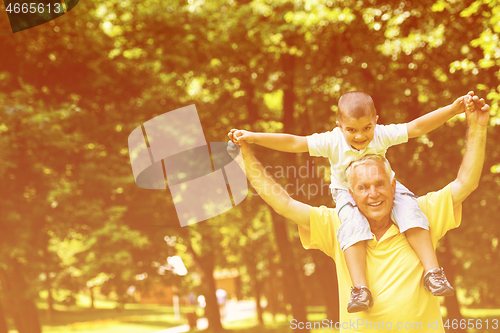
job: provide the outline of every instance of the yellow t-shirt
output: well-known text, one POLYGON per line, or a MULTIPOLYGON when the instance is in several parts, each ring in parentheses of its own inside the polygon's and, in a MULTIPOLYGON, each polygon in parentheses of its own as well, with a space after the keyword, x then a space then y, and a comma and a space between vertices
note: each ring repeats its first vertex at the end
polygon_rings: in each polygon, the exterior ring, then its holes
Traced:
MULTIPOLYGON (((405 235, 401 233, 394 223, 378 242, 374 239, 366 242, 368 284, 374 300, 373 307, 365 311, 349 314, 346 309, 350 296, 351 281, 342 251, 337 240, 336 235, 341 223, 335 210, 323 206, 319 208, 310 207, 310 232, 298 227, 302 244, 307 249, 319 249, 335 260, 336 264, 340 299, 340 327, 342 333, 353 332, 402 332, 409 333, 444 332, 438 299, 425 289, 423 283, 423 267, 407 240, 405 235)), ((435 248, 438 241, 447 231, 460 225, 461 217, 461 206, 454 211, 450 185, 437 192, 433 192, 417 199, 420 207, 429 220, 432 240, 435 248)))

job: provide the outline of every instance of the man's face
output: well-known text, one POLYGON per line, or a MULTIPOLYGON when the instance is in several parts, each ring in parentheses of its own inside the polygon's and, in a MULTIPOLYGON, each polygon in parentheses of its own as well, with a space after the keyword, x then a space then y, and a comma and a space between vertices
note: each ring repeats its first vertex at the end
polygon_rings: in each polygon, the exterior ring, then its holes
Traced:
POLYGON ((344 116, 341 122, 337 121, 337 126, 339 126, 344 135, 345 139, 354 149, 359 150, 363 150, 373 139, 374 135, 374 131, 378 116, 367 115, 360 118, 356 118, 344 116))
POLYGON ((370 224, 375 223, 388 223, 391 221, 390 216, 395 196, 396 181, 394 179, 391 183, 390 176, 386 173, 383 162, 374 161, 367 164, 356 166, 352 171, 352 187, 349 191, 360 211, 368 220, 370 224))

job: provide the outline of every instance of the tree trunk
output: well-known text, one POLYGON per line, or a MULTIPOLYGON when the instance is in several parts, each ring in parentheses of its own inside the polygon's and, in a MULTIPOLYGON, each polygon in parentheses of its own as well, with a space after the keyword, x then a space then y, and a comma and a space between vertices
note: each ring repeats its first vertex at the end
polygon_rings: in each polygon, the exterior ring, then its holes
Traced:
POLYGON ((89 289, 90 295, 90 301, 91 301, 90 305, 90 309, 95 309, 95 303, 94 305, 95 301, 94 292, 94 287, 90 287, 89 289))
POLYGON ((214 261, 213 254, 208 254, 203 256, 204 262, 202 266, 203 268, 205 284, 207 288, 206 301, 206 315, 208 322, 208 331, 219 332, 225 331, 224 330, 221 323, 221 317, 217 300, 216 293, 216 285, 215 280, 213 276, 214 266, 214 261))
POLYGON ((216 289, 215 284, 213 260, 211 267, 208 265, 205 266, 205 281, 208 288, 208 292, 206 296, 206 301, 207 305, 206 310, 206 314, 208 322, 208 331, 219 332, 224 331, 224 328, 222 326, 220 313, 219 309, 219 305, 217 302, 216 289))
POLYGON ((263 316, 263 311, 261 305, 260 306, 261 300, 261 282, 258 280, 256 263, 253 257, 249 256, 247 260, 248 262, 248 272, 250 276, 253 286, 255 298, 257 314, 258 324, 259 325, 263 326, 264 325, 263 316))
POLYGON ((295 98, 294 91, 294 74, 295 60, 294 56, 287 54, 283 54, 283 67, 285 78, 284 77, 283 114, 283 125, 285 133, 292 133, 294 125, 294 104, 295 98))
POLYGON ((202 276, 202 284, 204 285, 205 293, 205 300, 206 304, 205 311, 205 316, 208 321, 208 325, 207 332, 225 332, 225 330, 222 326, 221 321, 221 317, 216 295, 216 283, 213 275, 215 266, 215 258, 213 252, 215 246, 210 235, 203 235, 203 241, 202 254, 198 254, 193 248, 191 244, 187 242, 187 249, 192 256, 197 267, 201 270, 202 276))
POLYGON ((47 271, 46 274, 47 295, 47 306, 48 304, 47 314, 46 318, 49 323, 51 322, 54 309, 53 306, 54 301, 52 295, 51 289, 52 285, 52 280, 50 276, 50 272, 47 271))
POLYGON ((279 288, 277 272, 276 273, 277 268, 275 263, 274 263, 271 258, 269 267, 268 290, 267 296, 268 300, 268 304, 269 310, 273 316, 273 321, 276 321, 276 317, 279 311, 280 304, 278 295, 279 293, 279 288))
POLYGON ((243 299, 242 290, 242 285, 241 276, 237 276, 235 279, 235 295, 237 300, 239 301, 243 299))
MULTIPOLYGON (((26 333, 40 333, 42 332, 41 327, 38 316, 38 310, 36 307, 35 303, 30 299, 25 299, 23 302, 23 306, 22 310, 24 313, 24 317, 27 322, 26 324, 27 328, 26 333)), ((20 331, 19 331, 19 333, 24 333, 20 331)))
POLYGON ((256 276, 255 283, 255 290, 256 304, 257 314, 258 324, 262 326, 264 325, 263 314, 263 310, 261 306, 261 281, 258 280, 256 276))
POLYGON ((21 264, 15 260, 11 260, 8 266, 8 270, 0 269, 0 279, 5 295, 5 299, 8 304, 11 311, 15 326, 19 333, 41 333, 41 328, 36 307, 29 292, 29 287, 25 280, 25 278, 21 264))
POLYGON ((315 265, 315 274, 324 292, 324 298, 327 309, 327 318, 335 323, 339 321, 339 304, 338 283, 335 265, 333 263, 332 259, 327 256, 322 252, 318 250, 312 250, 312 254, 315 265))
POLYGON ((247 82, 250 82, 246 86, 246 93, 247 91, 246 97, 245 95, 246 101, 247 109, 249 117, 248 119, 248 123, 252 124, 256 122, 259 119, 258 110, 257 104, 255 102, 255 88, 253 82, 252 84, 250 80, 247 82))
MULTIPOLYGON (((299 272, 295 269, 293 252, 291 248, 287 233, 286 226, 287 221, 273 210, 271 210, 273 226, 277 243, 281 256, 281 262, 283 269, 284 290, 286 295, 286 299, 291 303, 293 318, 300 322, 306 322, 307 320, 306 304, 305 300, 304 293, 298 279, 299 272)), ((305 332, 309 332, 308 328, 296 331, 305 332)))
MULTIPOLYGON (((281 261, 284 272, 285 296, 292 306, 292 312, 294 319, 300 322, 306 322, 307 318, 306 305, 304 293, 300 284, 298 277, 299 272, 295 269, 293 252, 291 248, 286 229, 286 220, 271 209, 274 230, 277 243, 281 257, 281 261)), ((294 56, 287 54, 282 54, 284 75, 283 98, 283 124, 285 133, 292 133, 294 125, 294 103, 295 99, 294 90, 294 80, 295 60, 294 56)), ((290 158, 284 157, 283 162, 287 164, 290 162, 290 158)), ((298 330, 304 332, 309 332, 309 329, 298 330)))
POLYGON ((8 330, 5 313, 1 301, 0 302, 0 333, 8 333, 9 330, 8 330))
MULTIPOLYGON (((440 253, 439 261, 444 269, 446 276, 450 283, 454 286, 455 284, 455 271, 453 261, 454 257, 451 251, 451 245, 449 239, 449 235, 446 235, 443 239, 443 247, 444 251, 440 253)), ((445 298, 445 305, 447 309, 447 318, 452 319, 457 319, 459 323, 463 318, 460 311, 460 307, 456 293, 454 295, 445 298)), ((459 327, 452 332, 461 332, 465 333, 468 331, 459 327)))

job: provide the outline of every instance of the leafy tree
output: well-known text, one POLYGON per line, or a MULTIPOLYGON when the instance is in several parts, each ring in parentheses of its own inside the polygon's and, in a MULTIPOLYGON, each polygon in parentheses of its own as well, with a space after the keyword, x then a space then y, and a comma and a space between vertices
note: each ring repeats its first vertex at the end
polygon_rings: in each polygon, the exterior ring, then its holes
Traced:
MULTIPOLYGON (((2 54, 0 65, 0 180, 3 186, 0 203, 2 286, 4 300, 10 297, 6 285, 18 279, 23 306, 34 308, 33 300, 38 290, 63 287, 80 288, 103 272, 110 278, 102 288, 118 287, 122 295, 131 283, 145 289, 152 281, 165 281, 155 265, 163 266, 166 257, 180 251, 187 262, 201 267, 208 287, 210 327, 220 329, 212 273, 215 267, 235 266, 239 259, 252 276, 254 295, 259 296, 259 283, 274 266, 265 256, 277 246, 285 273, 286 297, 293 302, 294 317, 305 317, 301 269, 294 264, 315 261, 318 277, 327 289, 332 271, 324 268, 324 256, 302 252, 296 234, 274 213, 260 213, 265 206, 256 200, 248 200, 229 213, 188 228, 179 228, 169 191, 146 191, 135 186, 130 171, 126 137, 132 130, 153 117, 185 105, 196 103, 207 141, 225 141, 227 131, 233 127, 272 132, 282 131, 302 135, 329 130, 335 126, 336 99, 349 90, 364 90, 374 97, 381 123, 405 122, 446 104, 470 90, 487 96, 493 108, 486 166, 480 187, 464 204, 462 227, 450 233, 439 250, 455 275, 455 284, 465 290, 465 301, 473 306, 497 306, 495 277, 500 229, 493 223, 499 196, 497 135, 499 90, 498 2, 484 0, 451 2, 443 0, 411 2, 377 1, 211 1, 207 3, 151 0, 126 2, 113 0, 81 2, 74 10, 47 24, 0 39, 2 54), (175 248, 165 245, 164 234, 177 237, 175 248), (149 277, 140 286, 134 276, 147 272, 149 277), (67 244, 74 244, 70 255, 60 252, 67 244), (273 227, 273 238, 260 233, 273 227), (81 273, 81 280, 71 274, 72 267, 81 273), (265 218, 256 217, 249 211, 264 214, 265 218), (226 251, 214 251, 224 244, 226 251), (43 272, 47 281, 37 279, 43 272), (256 255, 248 257, 252 248, 256 255)), ((465 127, 460 116, 428 135, 392 149, 387 153, 400 180, 419 195, 440 188, 454 179, 461 157, 465 127)), ((309 173, 328 164, 324 160, 257 150, 263 161, 272 166, 308 166, 309 173)), ((312 205, 331 204, 328 194, 316 195, 296 192, 295 197, 312 205)), ((36 333, 35 325, 22 329, 22 319, 37 323, 35 311, 17 312, 18 329, 36 333)), ((324 186, 328 177, 298 179, 298 185, 324 186)), ((337 311, 336 304, 329 299, 329 317, 337 311)), ((171 275, 167 280, 182 284, 171 275)), ((278 179, 290 183, 293 177, 278 179)), ((0 30, 9 23, 2 21, 0 30)))

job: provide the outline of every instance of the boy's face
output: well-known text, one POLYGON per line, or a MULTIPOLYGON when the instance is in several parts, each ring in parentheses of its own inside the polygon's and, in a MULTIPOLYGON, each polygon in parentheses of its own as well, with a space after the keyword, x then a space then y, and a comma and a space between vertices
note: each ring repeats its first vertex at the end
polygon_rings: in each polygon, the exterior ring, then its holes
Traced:
POLYGON ((360 118, 356 118, 345 116, 340 123, 338 120, 336 123, 344 134, 346 140, 354 149, 358 150, 362 150, 367 147, 369 143, 373 140, 375 126, 378 119, 378 116, 367 115, 360 118))

